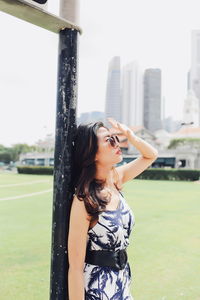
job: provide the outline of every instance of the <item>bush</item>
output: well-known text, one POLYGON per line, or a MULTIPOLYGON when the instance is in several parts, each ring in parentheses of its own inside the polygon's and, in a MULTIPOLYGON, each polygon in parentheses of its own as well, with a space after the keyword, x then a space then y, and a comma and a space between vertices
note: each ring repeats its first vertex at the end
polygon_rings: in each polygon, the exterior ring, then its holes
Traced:
POLYGON ((144 179, 163 180, 181 180, 192 181, 199 180, 200 176, 200 170, 186 169, 172 169, 154 168, 149 168, 135 178, 140 179, 144 179))
MULTIPOLYGON (((139 179, 160 180, 172 180, 170 181, 177 180, 194 181, 200 179, 200 170, 186 169, 174 169, 154 168, 148 168, 135 178, 139 179)), ((18 166, 17 169, 18 173, 25 174, 32 174, 49 175, 53 175, 53 173, 54 167, 36 166, 18 166)))
POLYGON ((32 174, 49 175, 53 175, 53 172, 54 168, 50 166, 17 166, 17 169, 18 173, 25 174, 32 174))

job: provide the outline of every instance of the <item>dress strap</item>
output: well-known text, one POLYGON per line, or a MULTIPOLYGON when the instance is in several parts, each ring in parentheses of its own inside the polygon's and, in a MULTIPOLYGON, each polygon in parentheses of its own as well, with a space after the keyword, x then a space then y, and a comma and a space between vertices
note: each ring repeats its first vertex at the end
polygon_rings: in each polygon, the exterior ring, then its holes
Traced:
POLYGON ((123 197, 124 197, 123 193, 119 190, 118 191, 122 196, 123 197))

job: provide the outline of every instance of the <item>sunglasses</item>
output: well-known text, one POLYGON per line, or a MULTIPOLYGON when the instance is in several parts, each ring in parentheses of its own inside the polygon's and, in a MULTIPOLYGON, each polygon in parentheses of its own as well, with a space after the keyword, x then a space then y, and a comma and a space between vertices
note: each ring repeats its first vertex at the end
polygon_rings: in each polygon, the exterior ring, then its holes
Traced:
POLYGON ((114 147, 116 146, 117 142, 120 143, 118 136, 112 136, 107 140, 109 141, 111 146, 114 147))

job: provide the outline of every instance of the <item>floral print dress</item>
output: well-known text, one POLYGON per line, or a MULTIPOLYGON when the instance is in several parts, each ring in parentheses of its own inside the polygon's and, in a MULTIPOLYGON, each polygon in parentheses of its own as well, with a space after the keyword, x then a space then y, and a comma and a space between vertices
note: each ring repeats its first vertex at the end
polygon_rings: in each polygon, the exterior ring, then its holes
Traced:
MULTIPOLYGON (((91 250, 109 250, 116 251, 120 249, 125 249, 129 244, 129 237, 135 221, 134 215, 121 192, 119 192, 120 201, 116 210, 106 210, 99 215, 99 220, 92 228, 88 230, 88 236, 87 247, 91 250)), ((131 272, 128 260, 123 270, 116 270, 111 267, 102 267, 84 262, 84 278, 85 300, 133 300, 133 297, 130 292, 131 276, 131 272)))

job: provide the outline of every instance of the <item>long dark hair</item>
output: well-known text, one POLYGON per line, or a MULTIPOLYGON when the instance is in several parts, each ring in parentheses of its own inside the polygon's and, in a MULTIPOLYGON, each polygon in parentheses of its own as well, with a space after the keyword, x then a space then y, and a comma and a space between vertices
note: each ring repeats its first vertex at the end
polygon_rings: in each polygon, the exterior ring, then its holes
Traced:
MULTIPOLYGON (((95 179, 96 172, 96 168, 95 157, 98 150, 98 139, 97 132, 100 127, 103 127, 109 130, 103 123, 99 121, 100 122, 81 123, 76 130, 74 141, 72 157, 73 165, 72 170, 72 178, 75 194, 80 201, 84 201, 85 207, 88 214, 92 217, 91 219, 92 221, 98 218, 99 213, 105 210, 107 203, 109 203, 111 194, 109 193, 105 196, 100 195, 101 190, 104 188, 105 182, 104 180, 99 180, 95 179)), ((118 175, 114 167, 113 168, 116 176, 118 175)), ((117 189, 120 190, 120 188, 114 183, 117 189)))

